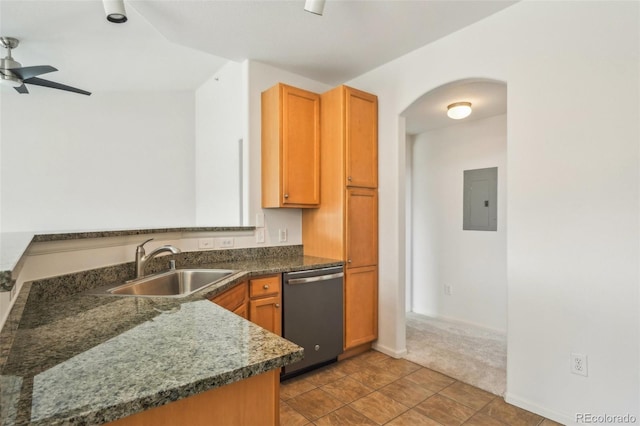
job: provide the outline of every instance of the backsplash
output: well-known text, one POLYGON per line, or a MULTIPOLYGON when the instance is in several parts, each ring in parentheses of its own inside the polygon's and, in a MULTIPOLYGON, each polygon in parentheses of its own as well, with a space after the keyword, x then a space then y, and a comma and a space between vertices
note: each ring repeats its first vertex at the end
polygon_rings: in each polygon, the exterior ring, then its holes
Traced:
MULTIPOLYGON (((121 264, 47 278, 33 281, 29 297, 32 301, 54 300, 102 286, 106 284, 126 281, 135 278, 135 262, 129 262, 121 264)), ((205 264, 220 263, 267 258, 283 258, 299 256, 303 256, 303 245, 293 245, 291 246, 277 246, 220 250, 213 250, 194 252, 184 252, 179 254, 154 258, 148 263, 145 271, 146 275, 168 270, 169 259, 176 259, 176 268, 187 268, 205 264)))

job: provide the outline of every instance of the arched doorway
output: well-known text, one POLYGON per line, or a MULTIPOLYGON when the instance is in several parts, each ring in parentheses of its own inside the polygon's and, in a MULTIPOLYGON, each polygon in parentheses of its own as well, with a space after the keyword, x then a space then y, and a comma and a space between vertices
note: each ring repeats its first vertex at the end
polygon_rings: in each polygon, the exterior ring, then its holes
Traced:
MULTIPOLYGON (((407 359, 502 396, 506 387, 506 305, 507 301, 506 262, 506 163, 507 159, 506 110, 506 84, 495 80, 479 79, 465 79, 446 84, 430 91, 419 98, 401 114, 405 121, 406 139, 406 289, 407 359), (465 199, 465 173, 494 168, 497 174, 496 190, 497 200, 480 200, 483 204, 480 214, 491 205, 497 213, 496 230, 464 229, 465 212, 471 212, 465 199), (465 119, 453 120, 447 117, 447 106, 460 101, 471 102, 473 113, 465 119)), ((477 193, 481 183, 469 183, 477 193)))

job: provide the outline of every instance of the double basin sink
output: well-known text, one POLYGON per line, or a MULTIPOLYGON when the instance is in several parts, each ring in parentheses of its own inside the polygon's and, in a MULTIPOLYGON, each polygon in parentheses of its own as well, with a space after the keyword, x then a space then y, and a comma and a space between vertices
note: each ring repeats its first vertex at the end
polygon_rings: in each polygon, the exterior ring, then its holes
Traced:
POLYGON ((225 278, 234 273, 236 271, 223 269, 173 269, 166 272, 152 275, 134 280, 121 285, 105 287, 91 291, 92 294, 97 294, 121 296, 174 297, 184 297, 196 291, 220 281, 225 278))

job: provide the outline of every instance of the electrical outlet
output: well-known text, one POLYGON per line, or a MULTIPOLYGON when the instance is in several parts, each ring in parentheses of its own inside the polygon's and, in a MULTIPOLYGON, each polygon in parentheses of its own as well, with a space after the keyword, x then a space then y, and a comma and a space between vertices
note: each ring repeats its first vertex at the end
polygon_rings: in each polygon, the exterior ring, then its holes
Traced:
POLYGON ((9 297, 11 302, 15 297, 17 292, 17 286, 14 282, 14 284, 10 291, 10 295, 9 297))
POLYGON ((215 246, 218 248, 230 248, 234 247, 234 241, 233 237, 225 237, 223 238, 216 238, 215 241, 215 246))
POLYGON ((256 242, 259 243, 264 243, 265 241, 265 233, 264 228, 258 228, 260 229, 256 229, 256 242))
POLYGON ((279 229, 279 242, 286 242, 287 240, 287 229, 285 228, 283 229, 279 229))
POLYGON ((213 238, 202 238, 198 239, 198 248, 201 249, 213 249, 214 247, 214 243, 213 238))
POLYGON ((584 376, 588 376, 588 367, 587 356, 584 354, 574 353, 570 353, 570 369, 571 373, 580 375, 584 376))
POLYGON ((452 286, 449 284, 445 284, 444 287, 444 294, 450 296, 452 295, 452 286))

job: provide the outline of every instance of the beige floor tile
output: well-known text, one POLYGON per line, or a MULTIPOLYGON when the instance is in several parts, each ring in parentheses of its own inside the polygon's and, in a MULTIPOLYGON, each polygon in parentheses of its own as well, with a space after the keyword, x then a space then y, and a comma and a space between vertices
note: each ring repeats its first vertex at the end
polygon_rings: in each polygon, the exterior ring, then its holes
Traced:
POLYGON ((546 418, 538 425, 541 426, 564 426, 562 424, 549 419, 546 419, 546 418))
POLYGON ((336 370, 343 372, 346 375, 352 374, 358 371, 362 368, 364 361, 359 362, 355 359, 351 358, 343 361, 338 362, 334 365, 336 370))
POLYGON ((422 368, 406 376, 407 379, 434 392, 438 392, 455 382, 456 380, 442 374, 426 368, 422 368))
POLYGON ((543 419, 543 417, 519 408, 507 403, 501 398, 496 398, 485 406, 480 412, 502 422, 512 426, 534 426, 539 424, 543 419))
POLYGON ((441 424, 421 414, 415 410, 411 409, 387 423, 386 426, 441 426, 441 424))
POLYGON ((280 398, 283 400, 287 400, 317 387, 306 379, 304 376, 300 376, 281 383, 280 388, 280 398))
POLYGON ((496 396, 473 386, 460 382, 456 382, 439 392, 439 394, 454 400, 475 410, 479 410, 493 400, 496 396))
POLYGON ((317 370, 310 373, 306 376, 306 380, 318 387, 325 385, 346 376, 346 374, 332 365, 330 365, 317 370))
POLYGON ((369 394, 375 390, 357 381, 350 377, 344 377, 320 388, 335 397, 337 399, 346 404, 369 394))
POLYGON ((434 394, 434 392, 409 380, 405 377, 398 380, 380 389, 379 392, 408 407, 412 407, 423 401, 434 394))
POLYGON ((380 352, 373 350, 370 350, 353 358, 360 361, 364 361, 371 364, 376 364, 380 362, 392 358, 387 355, 380 352))
POLYGON ((422 402, 413 408, 420 413, 446 426, 456 426, 460 425, 470 418, 475 412, 475 410, 443 396, 435 395, 422 402))
POLYGON ((354 409, 377 423, 381 425, 384 424, 408 410, 408 407, 378 392, 374 392, 366 396, 351 403, 350 407, 354 409))
POLYGON ((349 426, 353 425, 374 426, 378 425, 374 421, 370 419, 348 406, 345 406, 326 415, 318 419, 313 423, 317 426, 349 426))
POLYGON ((326 392, 318 388, 316 388, 305 393, 301 394, 286 401, 289 406, 308 419, 313 421, 343 406, 344 404, 326 392))
POLYGON ((409 361, 402 359, 388 358, 376 364, 389 371, 400 376, 404 376, 422 368, 421 366, 409 361))
POLYGON ((468 420, 464 424, 464 426, 506 426, 505 424, 493 418, 481 413, 476 413, 468 420))
POLYGON ((401 377, 401 376, 392 373, 377 365, 369 364, 361 369, 357 372, 348 376, 376 390, 393 382, 401 377))
POLYGON ((309 420, 289 406, 285 401, 280 401, 280 426, 302 426, 310 424, 309 420))

